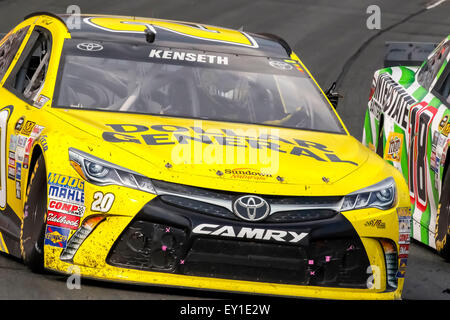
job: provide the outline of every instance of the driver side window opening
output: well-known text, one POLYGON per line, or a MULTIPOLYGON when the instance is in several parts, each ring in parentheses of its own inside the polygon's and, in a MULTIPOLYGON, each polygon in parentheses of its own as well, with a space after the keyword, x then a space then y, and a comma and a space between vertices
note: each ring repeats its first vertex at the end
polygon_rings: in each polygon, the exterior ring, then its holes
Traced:
POLYGON ((50 33, 42 29, 38 28, 32 32, 33 33, 27 45, 19 62, 17 63, 14 74, 8 81, 9 87, 17 94, 24 99, 33 103, 36 101, 44 85, 50 57, 51 47, 51 38, 50 33))
POLYGON ((446 73, 444 72, 442 76, 446 78, 445 79, 442 83, 440 87, 436 90, 437 92, 443 99, 447 104, 450 104, 450 68, 447 68, 448 71, 446 73))
POLYGON ((419 84, 428 90, 436 77, 444 62, 450 50, 450 42, 448 42, 444 45, 439 46, 437 50, 433 56, 429 59, 426 62, 423 66, 419 71, 417 75, 417 80, 419 84))
POLYGON ((29 27, 25 27, 12 34, 9 35, 0 46, 0 79, 1 81, 11 64, 26 34, 29 27))

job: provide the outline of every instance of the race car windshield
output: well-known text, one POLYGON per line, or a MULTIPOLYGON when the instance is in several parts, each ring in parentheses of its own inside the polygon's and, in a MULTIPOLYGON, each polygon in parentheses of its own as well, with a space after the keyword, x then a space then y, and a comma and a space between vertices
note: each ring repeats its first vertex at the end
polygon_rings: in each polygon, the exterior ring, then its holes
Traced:
POLYGON ((84 43, 66 43, 63 67, 60 72, 54 107, 150 114, 200 119, 258 124, 340 133, 344 131, 333 111, 311 79, 295 61, 248 56, 229 55, 218 53, 210 53, 143 46, 129 46, 103 43, 100 50, 90 48, 85 51, 84 43))

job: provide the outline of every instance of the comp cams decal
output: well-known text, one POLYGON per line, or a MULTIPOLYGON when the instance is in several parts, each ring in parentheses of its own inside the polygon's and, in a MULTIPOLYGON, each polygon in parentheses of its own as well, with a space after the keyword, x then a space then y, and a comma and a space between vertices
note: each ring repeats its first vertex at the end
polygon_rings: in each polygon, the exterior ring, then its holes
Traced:
POLYGON ((81 205, 62 201, 53 199, 49 200, 48 210, 51 211, 58 212, 70 215, 81 217, 83 216, 85 211, 85 207, 81 205))
POLYGON ((276 152, 285 153, 295 156, 303 156, 312 158, 318 161, 340 163, 347 163, 355 166, 359 166, 355 162, 342 159, 325 145, 312 141, 303 140, 294 138, 290 140, 285 139, 271 135, 263 134, 257 137, 245 136, 239 135, 229 129, 220 129, 213 132, 209 132, 197 127, 186 127, 170 125, 153 125, 149 127, 143 125, 127 124, 105 124, 113 129, 113 131, 107 132, 103 132, 102 136, 105 141, 117 143, 125 142, 130 143, 145 144, 153 146, 164 145, 187 144, 194 141, 205 144, 258 149, 269 149, 276 152))

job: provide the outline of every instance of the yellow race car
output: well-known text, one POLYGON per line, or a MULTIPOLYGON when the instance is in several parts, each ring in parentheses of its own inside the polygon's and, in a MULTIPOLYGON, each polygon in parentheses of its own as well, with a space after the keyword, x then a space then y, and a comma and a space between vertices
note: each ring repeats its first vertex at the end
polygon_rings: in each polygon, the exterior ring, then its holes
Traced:
POLYGON ((402 175, 350 135, 329 100, 335 101, 336 93, 332 90, 325 94, 286 42, 271 34, 257 34, 192 23, 133 17, 87 15, 75 16, 39 13, 28 16, 0 41, 0 139, 1 145, 0 194, 0 250, 22 259, 34 272, 45 269, 69 274, 77 270, 83 277, 146 284, 274 295, 345 299, 401 299, 409 246, 410 217, 408 188, 402 175))

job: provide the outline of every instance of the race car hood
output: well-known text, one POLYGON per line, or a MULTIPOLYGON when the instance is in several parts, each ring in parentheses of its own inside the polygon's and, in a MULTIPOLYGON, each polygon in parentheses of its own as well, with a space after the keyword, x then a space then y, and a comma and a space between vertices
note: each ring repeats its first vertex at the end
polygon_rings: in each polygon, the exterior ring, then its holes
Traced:
MULTIPOLYGON (((361 168, 368 158, 369 150, 350 135, 282 128, 269 126, 158 116, 62 109, 52 109, 51 113, 84 131, 101 139, 102 153, 107 154, 108 145, 114 145, 122 150, 122 156, 113 158, 98 153, 92 154, 106 160, 152 178, 179 183, 215 188, 235 190, 239 188, 245 191, 255 187, 264 185, 265 193, 277 193, 280 185, 294 185, 303 186, 295 191, 310 193, 311 188, 324 191, 323 187, 334 185, 338 188, 338 182, 361 168), (131 154, 141 160, 133 162, 131 154), (148 165, 140 165, 144 160, 148 165)), ((79 149, 91 153, 89 149, 83 148, 80 144, 79 149)))

